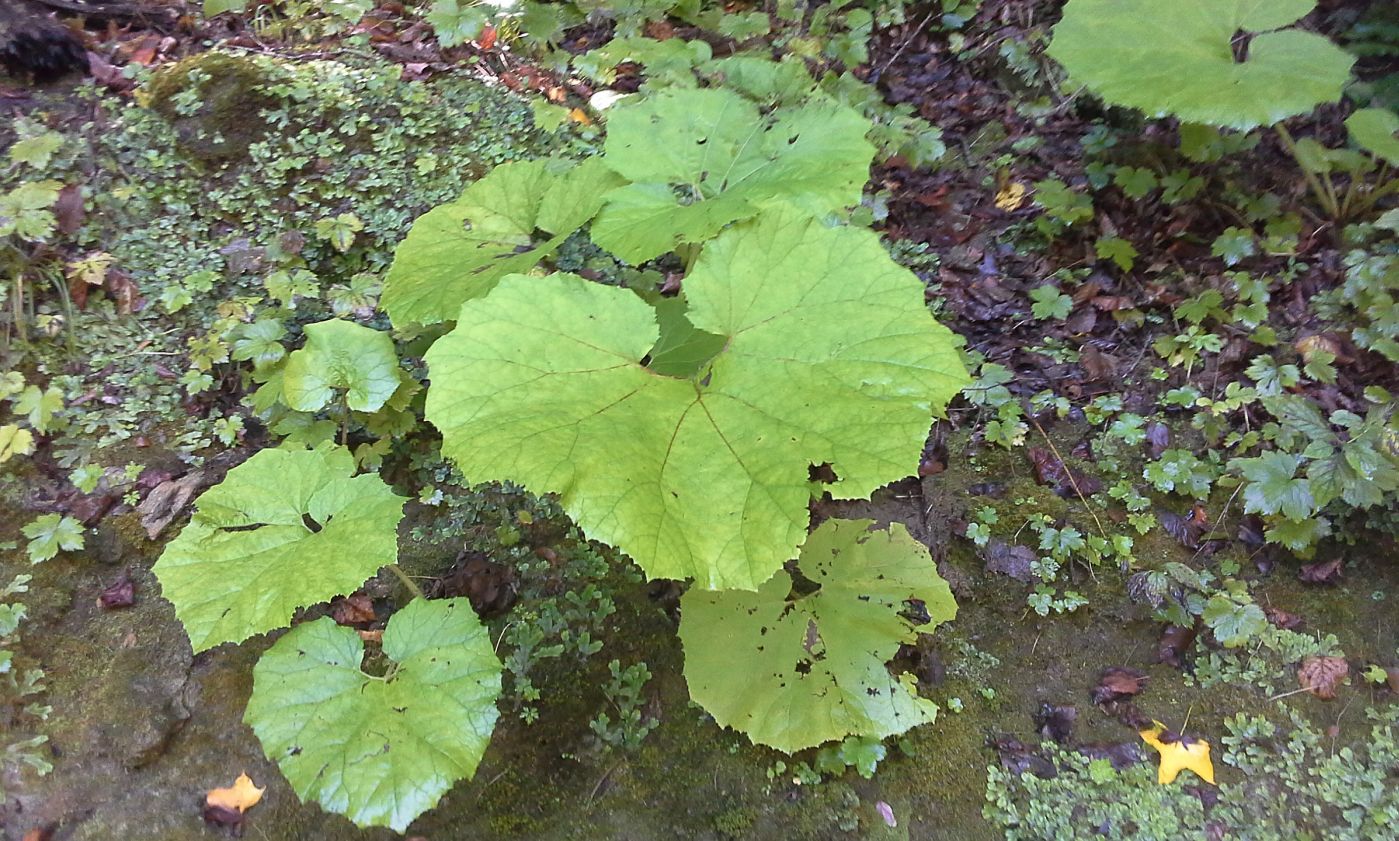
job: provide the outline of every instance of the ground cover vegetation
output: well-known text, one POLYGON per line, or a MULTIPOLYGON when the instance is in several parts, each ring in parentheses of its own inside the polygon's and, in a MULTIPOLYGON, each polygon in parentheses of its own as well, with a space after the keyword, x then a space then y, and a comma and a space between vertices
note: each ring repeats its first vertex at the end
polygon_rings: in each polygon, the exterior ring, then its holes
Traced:
POLYGON ((0 82, 5 162, 0 171, 0 474, 5 832, 28 838, 253 831, 284 838, 475 832, 485 837, 579 837, 578 809, 609 831, 729 837, 1053 837, 1389 838, 1399 818, 1393 721, 1399 674, 1393 555, 1398 495, 1399 17, 1385 3, 1107 0, 722 4, 211 1, 89 9, 90 78, 39 88, 21 74, 0 82), (118 794, 117 779, 134 773, 147 792, 200 801, 197 809, 118 794))

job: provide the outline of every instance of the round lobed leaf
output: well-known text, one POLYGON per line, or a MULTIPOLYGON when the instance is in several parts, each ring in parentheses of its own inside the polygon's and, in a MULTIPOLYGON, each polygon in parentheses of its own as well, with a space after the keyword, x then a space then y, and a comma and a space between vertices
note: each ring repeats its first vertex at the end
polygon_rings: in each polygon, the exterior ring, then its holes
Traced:
POLYGON ((708 244, 685 284, 692 326, 724 340, 717 356, 688 379, 662 375, 641 363, 659 338, 656 311, 628 290, 595 284, 567 275, 505 278, 490 296, 463 305, 456 329, 436 342, 426 355, 431 377, 425 415, 443 433, 443 450, 472 481, 510 480, 539 493, 553 493, 589 536, 627 552, 650 577, 695 578, 701 587, 754 589, 793 555, 807 531, 811 465, 831 464, 840 481, 825 488, 839 498, 858 498, 915 470, 932 418, 968 382, 953 335, 927 313, 919 280, 889 259, 874 233, 854 228, 829 228, 805 215, 771 213, 730 229, 708 244))
POLYGON ((902 643, 915 643, 917 635, 955 617, 957 607, 947 583, 939 576, 927 549, 896 522, 886 531, 871 531, 872 520, 828 520, 815 530, 802 548, 798 563, 802 576, 819 587, 814 592, 794 596, 792 576, 781 571, 754 593, 741 591, 710 592, 693 588, 682 597, 680 634, 685 650, 685 674, 692 697, 722 724, 745 732, 751 740, 789 753, 851 735, 881 739, 934 719, 937 706, 917 696, 910 677, 896 678, 886 667, 902 643), (932 621, 916 627, 904 616, 912 600, 921 601, 932 621))
POLYGON ((282 398, 295 411, 314 412, 328 405, 334 397, 336 388, 346 390, 346 405, 355 411, 370 412, 378 410, 397 390, 402 379, 392 338, 386 333, 339 319, 305 325, 306 346, 290 354, 282 376, 282 398))
POLYGON ((457 781, 472 778, 488 744, 498 716, 501 666, 489 637, 465 598, 431 601, 416 598, 392 617, 382 636, 383 653, 392 663, 383 677, 363 672, 364 644, 357 632, 326 617, 295 627, 263 655, 254 670, 254 686, 244 717, 303 802, 312 800, 362 826, 387 826, 402 833, 416 817, 431 808, 457 781))
POLYGON ((1354 58, 1322 35, 1286 28, 1311 11, 1314 0, 1069 0, 1047 53, 1065 67, 1071 78, 1089 88, 1109 103, 1136 108, 1155 118, 1174 114, 1184 121, 1245 130, 1273 124, 1339 98, 1354 58), (1236 61, 1232 41, 1240 31, 1252 34, 1244 61, 1236 61))
POLYGON ((397 560, 397 526, 403 515, 403 500, 376 475, 354 476, 355 461, 348 449, 325 445, 315 450, 264 449, 230 471, 224 481, 199 497, 190 523, 167 546, 154 567, 165 597, 172 602, 196 652, 227 642, 235 642, 288 624, 297 609, 352 591, 382 567, 397 560))

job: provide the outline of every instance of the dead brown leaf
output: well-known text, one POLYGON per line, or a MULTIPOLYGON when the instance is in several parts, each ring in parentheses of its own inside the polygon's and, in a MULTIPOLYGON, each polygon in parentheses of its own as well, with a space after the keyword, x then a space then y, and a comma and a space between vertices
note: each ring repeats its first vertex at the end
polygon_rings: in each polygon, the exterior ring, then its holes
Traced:
POLYGON ((1025 546, 1009 544, 1002 540, 992 539, 982 553, 985 563, 985 572, 1005 575, 1023 583, 1030 583, 1033 579, 1032 565, 1038 560, 1037 554, 1025 546))
POLYGON ((1094 704, 1101 705, 1128 699, 1140 693, 1144 688, 1148 680, 1145 674, 1137 670, 1125 667, 1111 667, 1101 673, 1098 684, 1092 690, 1090 695, 1094 704))
POLYGON ((1193 643, 1198 633, 1198 628, 1191 626, 1166 625, 1158 641, 1157 658, 1159 662, 1179 668, 1184 668, 1184 656, 1193 643))
POLYGON ((1113 380, 1117 375, 1119 360, 1114 356, 1103 352, 1089 344, 1085 344, 1080 349, 1080 357, 1079 362, 1089 382, 1113 380))
POLYGON ((1343 560, 1339 557, 1329 561, 1321 562, 1304 566, 1299 570, 1298 579, 1304 583, 1313 584, 1334 584, 1341 576, 1343 560))
POLYGON ((1028 456, 1034 468, 1037 480, 1040 484, 1052 486, 1059 496, 1068 498, 1080 496, 1088 497, 1102 489, 1101 480, 1067 465, 1049 449, 1031 446, 1028 451, 1028 456))
POLYGON ((1286 611, 1270 606, 1265 606, 1263 609, 1268 621, 1276 627, 1285 630, 1295 630, 1303 623, 1301 617, 1286 611))
POLYGON ((1336 697, 1336 688, 1348 675, 1348 665, 1343 658, 1334 656, 1310 656, 1303 659, 1298 671, 1298 679, 1301 687, 1317 697, 1326 700, 1330 700, 1336 697))
POLYGON ((77 232, 85 220, 85 208, 81 185, 69 184, 61 189, 53 208, 58 228, 64 235, 71 235, 77 232))
POLYGON ((97 604, 104 609, 110 610, 128 607, 134 604, 135 586, 129 576, 124 571, 113 583, 102 590, 98 597, 97 604))
POLYGON ((377 618, 372 599, 368 596, 361 594, 335 598, 331 603, 331 616, 338 625, 354 625, 372 622, 377 618))

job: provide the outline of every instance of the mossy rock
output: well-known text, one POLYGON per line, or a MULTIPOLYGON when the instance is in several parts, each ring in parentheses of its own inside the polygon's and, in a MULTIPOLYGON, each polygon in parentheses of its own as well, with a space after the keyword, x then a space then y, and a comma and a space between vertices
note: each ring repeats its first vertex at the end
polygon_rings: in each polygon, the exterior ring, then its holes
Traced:
POLYGON ((286 80, 292 75, 292 69, 278 60, 260 56, 242 56, 215 50, 187 58, 156 72, 140 94, 140 102, 167 119, 175 129, 181 152, 207 163, 222 163, 246 157, 250 146, 266 136, 270 127, 264 114, 280 101, 266 90, 270 83, 286 80), (191 97, 197 98, 197 106, 191 106, 181 101, 191 97))

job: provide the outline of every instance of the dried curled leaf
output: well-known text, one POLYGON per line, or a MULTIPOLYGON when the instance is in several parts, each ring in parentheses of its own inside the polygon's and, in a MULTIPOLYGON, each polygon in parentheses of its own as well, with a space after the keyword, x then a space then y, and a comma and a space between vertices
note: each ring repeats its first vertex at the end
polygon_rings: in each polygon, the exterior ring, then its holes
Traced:
POLYGON ((1335 656, 1309 656, 1304 659, 1299 667, 1298 680, 1301 687, 1317 697, 1326 700, 1333 700, 1336 696, 1336 688, 1347 677, 1349 666, 1343 658, 1335 656))

